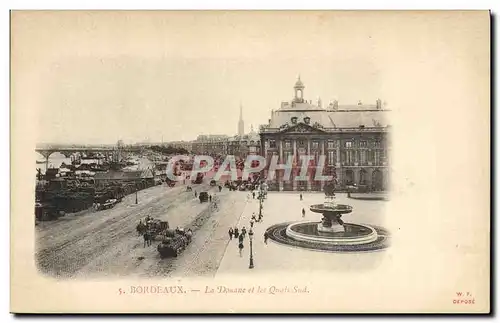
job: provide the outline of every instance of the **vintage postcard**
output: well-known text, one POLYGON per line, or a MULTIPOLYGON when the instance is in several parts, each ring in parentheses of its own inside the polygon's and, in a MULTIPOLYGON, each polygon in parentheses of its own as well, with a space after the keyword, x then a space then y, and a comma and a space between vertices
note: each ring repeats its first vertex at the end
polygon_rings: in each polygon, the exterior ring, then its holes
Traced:
POLYGON ((11 311, 17 313, 489 313, 490 304, 490 12, 486 11, 11 11, 11 25, 11 311))

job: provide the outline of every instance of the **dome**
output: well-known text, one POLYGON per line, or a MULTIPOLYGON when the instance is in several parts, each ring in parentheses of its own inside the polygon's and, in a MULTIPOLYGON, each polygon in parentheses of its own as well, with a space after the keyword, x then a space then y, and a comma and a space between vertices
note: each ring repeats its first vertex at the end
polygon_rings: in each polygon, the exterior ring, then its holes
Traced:
POLYGON ((304 88, 304 84, 302 82, 300 78, 300 76, 299 76, 295 84, 294 88, 304 88))

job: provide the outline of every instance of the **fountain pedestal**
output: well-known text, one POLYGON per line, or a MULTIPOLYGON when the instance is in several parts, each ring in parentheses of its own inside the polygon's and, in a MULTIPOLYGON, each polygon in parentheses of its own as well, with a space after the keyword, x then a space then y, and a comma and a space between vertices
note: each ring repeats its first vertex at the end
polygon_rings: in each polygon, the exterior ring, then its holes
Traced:
POLYGON ((333 211, 337 209, 337 205, 335 202, 335 196, 328 196, 325 201, 323 205, 323 209, 321 213, 323 214, 322 222, 318 224, 317 229, 319 234, 329 234, 336 233, 345 232, 345 228, 343 222, 340 218, 344 212, 340 211, 333 211))
POLYGON ((335 213, 325 212, 327 213, 323 213, 323 215, 322 222, 317 225, 317 229, 319 234, 329 234, 334 233, 345 232, 345 228, 344 225, 339 222, 340 218, 340 215, 335 213))

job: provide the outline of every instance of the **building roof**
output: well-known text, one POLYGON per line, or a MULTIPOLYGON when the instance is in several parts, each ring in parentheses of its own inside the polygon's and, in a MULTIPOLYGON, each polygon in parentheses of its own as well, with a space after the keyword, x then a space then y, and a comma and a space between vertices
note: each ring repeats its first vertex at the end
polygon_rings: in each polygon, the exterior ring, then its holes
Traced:
POLYGON ((146 169, 142 171, 141 172, 141 178, 153 178, 154 176, 154 174, 152 170, 150 169, 146 169))
POLYGON ((153 177, 152 172, 149 170, 139 170, 137 171, 110 171, 103 173, 96 173, 94 177, 94 179, 99 180, 139 180, 143 178, 152 177, 153 177))
POLYGON ((242 136, 237 135, 230 138, 227 140, 231 143, 233 142, 248 141, 252 141, 257 142, 255 141, 260 141, 260 137, 258 133, 254 131, 251 131, 251 132, 242 136))
POLYGON ((217 141, 226 140, 230 137, 226 135, 199 135, 195 141, 196 142, 208 142, 217 141))
POLYGON ((291 111, 301 111, 305 110, 312 111, 325 111, 316 105, 312 104, 312 101, 297 102, 291 101, 293 102, 286 102, 286 101, 281 103, 281 108, 277 111, 286 111, 284 110, 291 111))
MULTIPOLYGON (((360 101, 354 105, 339 105, 337 101, 331 102, 325 110, 321 106, 321 99, 315 104, 310 100, 306 100, 297 97, 290 102, 286 101, 282 102, 280 108, 276 111, 272 112, 271 120, 268 126, 270 128, 278 128, 288 122, 292 126, 291 119, 295 115, 300 123, 306 116, 311 118, 311 125, 317 123, 326 128, 347 128, 358 127, 361 125, 368 127, 381 126, 387 126, 387 110, 382 109, 383 105, 381 100, 377 99, 375 104, 364 104, 360 101)), ((299 76, 294 87, 295 90, 305 88, 299 76)))
POLYGON ((289 126, 292 126, 292 117, 297 117, 297 123, 303 122, 305 117, 309 117, 311 126, 317 123, 325 128, 352 128, 361 126, 370 127, 385 127, 389 125, 388 120, 388 110, 354 110, 350 111, 346 110, 331 111, 325 110, 305 111, 283 110, 278 110, 273 113, 269 124, 267 128, 279 128, 288 123, 289 126))

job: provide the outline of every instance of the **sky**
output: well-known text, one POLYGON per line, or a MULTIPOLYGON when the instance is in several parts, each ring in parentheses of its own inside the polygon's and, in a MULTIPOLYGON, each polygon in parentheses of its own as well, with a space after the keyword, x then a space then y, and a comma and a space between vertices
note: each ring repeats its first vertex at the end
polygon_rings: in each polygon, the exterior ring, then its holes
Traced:
MULTIPOLYGON (((12 42, 14 72, 32 90, 18 101, 29 106, 36 125, 37 143, 113 143, 120 139, 127 143, 149 140, 153 142, 195 139, 200 134, 236 134, 241 103, 246 132, 268 122, 272 109, 278 109, 281 102, 293 99, 293 86, 299 74, 305 86, 304 97, 315 102, 320 96, 325 106, 335 98, 341 104, 374 103, 379 97, 391 107, 390 95, 394 93, 394 85, 402 80, 395 79, 396 62, 412 52, 421 50, 416 43, 407 41, 404 34, 394 29, 396 17, 379 13, 275 12, 57 12, 17 13, 12 20, 12 42), (391 24, 380 23, 389 19, 391 24)), ((418 24, 429 38, 432 26, 418 24)))

